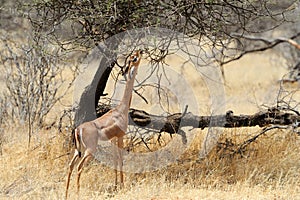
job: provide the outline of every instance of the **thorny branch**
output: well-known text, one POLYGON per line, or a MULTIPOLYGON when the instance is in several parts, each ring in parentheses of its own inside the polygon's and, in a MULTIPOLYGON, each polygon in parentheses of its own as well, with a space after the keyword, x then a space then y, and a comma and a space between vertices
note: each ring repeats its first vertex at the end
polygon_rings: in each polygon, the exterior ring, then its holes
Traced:
MULTIPOLYGON (((242 154, 245 150, 247 146, 249 146, 252 142, 256 141, 259 137, 263 135, 267 132, 274 129, 288 129, 289 126, 285 125, 269 125, 271 126, 264 127, 261 132, 240 144, 237 149, 233 151, 234 155, 235 153, 239 153, 241 156, 242 154)), ((298 128, 299 124, 297 123, 293 124, 296 125, 298 128)), ((298 132, 295 133, 299 134, 298 132)))
POLYGON ((228 59, 222 62, 221 61, 221 65, 224 65, 236 60, 238 60, 244 56, 250 53, 265 51, 269 49, 271 49, 280 44, 285 42, 289 43, 294 46, 298 49, 300 50, 300 46, 294 39, 300 36, 300 32, 299 32, 288 38, 283 38, 269 39, 267 38, 254 36, 241 34, 237 33, 232 33, 231 36, 235 38, 240 40, 241 38, 252 41, 258 41, 263 42, 266 46, 261 47, 243 51, 239 54, 233 58, 228 59))

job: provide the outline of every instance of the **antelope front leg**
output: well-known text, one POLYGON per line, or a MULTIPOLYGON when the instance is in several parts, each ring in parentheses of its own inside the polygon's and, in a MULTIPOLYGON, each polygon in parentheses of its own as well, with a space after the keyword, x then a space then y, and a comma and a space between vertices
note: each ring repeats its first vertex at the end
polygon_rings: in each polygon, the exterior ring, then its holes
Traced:
POLYGON ((124 181, 123 178, 124 180, 123 171, 123 145, 124 147, 123 137, 119 137, 121 138, 118 138, 118 163, 120 170, 120 181, 121 185, 120 185, 123 189, 124 185, 124 181))
POLYGON ((117 138, 113 138, 111 142, 112 143, 113 153, 113 162, 114 166, 115 178, 115 190, 117 190, 117 175, 118 169, 117 171, 118 165, 118 155, 117 142, 117 138))

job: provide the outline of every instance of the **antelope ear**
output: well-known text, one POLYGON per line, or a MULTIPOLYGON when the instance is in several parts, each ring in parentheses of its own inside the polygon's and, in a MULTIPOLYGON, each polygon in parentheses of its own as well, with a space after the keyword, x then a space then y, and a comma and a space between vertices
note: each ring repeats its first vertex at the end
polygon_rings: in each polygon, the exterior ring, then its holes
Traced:
POLYGON ((130 79, 132 79, 135 68, 134 65, 130 70, 130 74, 129 75, 130 79))

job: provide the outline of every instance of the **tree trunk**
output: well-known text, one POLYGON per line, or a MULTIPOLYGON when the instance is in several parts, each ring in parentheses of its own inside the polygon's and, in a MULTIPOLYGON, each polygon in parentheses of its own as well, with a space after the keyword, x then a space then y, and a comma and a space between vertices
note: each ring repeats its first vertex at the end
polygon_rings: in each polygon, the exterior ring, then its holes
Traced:
POLYGON ((74 126, 76 127, 85 122, 93 120, 97 118, 96 109, 101 96, 106 96, 103 94, 109 77, 112 69, 114 65, 116 58, 112 50, 117 48, 118 44, 117 42, 113 42, 109 41, 108 45, 102 42, 102 46, 97 45, 98 48, 93 50, 88 60, 88 64, 87 71, 90 64, 92 68, 94 64, 95 65, 99 66, 96 71, 90 84, 86 86, 80 97, 80 99, 76 108, 75 113, 74 122, 74 126))

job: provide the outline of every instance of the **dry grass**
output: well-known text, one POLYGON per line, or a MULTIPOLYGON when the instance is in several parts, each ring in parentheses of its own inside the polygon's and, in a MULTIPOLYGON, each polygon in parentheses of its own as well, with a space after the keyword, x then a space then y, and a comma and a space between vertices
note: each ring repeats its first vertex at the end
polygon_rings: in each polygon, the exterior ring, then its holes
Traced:
MULTIPOLYGON (((196 138, 177 162, 153 172, 141 173, 125 173, 125 188, 117 191, 112 190, 114 171, 96 161, 91 162, 82 174, 80 199, 147 199, 151 200, 170 199, 278 199, 300 199, 300 161, 299 157, 300 149, 300 138, 288 130, 284 131, 278 130, 271 131, 246 148, 243 154, 232 154, 232 148, 236 150, 236 145, 248 138, 252 134, 258 133, 259 128, 241 128, 237 129, 226 129, 219 142, 228 144, 220 148, 216 147, 206 159, 198 161, 198 156, 205 130, 196 130, 196 138)), ((1 168, 0 173, 0 199, 63 199, 65 190, 65 182, 68 166, 71 156, 68 149, 68 139, 65 135, 70 133, 58 134, 56 129, 36 131, 33 137, 33 141, 29 150, 27 146, 26 127, 14 125, 6 128, 2 138, 3 144, 3 153, 0 157, 1 168)), ((242 62, 251 68, 250 72, 246 66, 241 68, 237 63, 227 67, 225 73, 227 81, 226 93, 229 97, 227 101, 227 107, 237 113, 251 114, 258 111, 258 106, 271 100, 270 92, 264 92, 271 90, 270 85, 277 87, 278 69, 266 64, 261 70, 260 62, 256 65, 247 60, 242 62), (258 69, 267 73, 260 72, 259 81, 250 81, 257 78, 258 69), (247 79, 243 78, 242 68, 246 70, 245 74, 247 79)), ((75 176, 72 176, 70 188, 70 199, 75 199, 75 176)), ((266 62, 265 58, 259 57, 254 60, 266 62)), ((202 92, 196 97, 201 99, 202 92)))
MULTIPOLYGON (((198 136, 178 162, 157 171, 137 174, 126 173, 124 190, 112 191, 113 179, 113 170, 94 161, 84 171, 81 179, 82 183, 81 199, 300 199, 300 177, 299 172, 300 168, 299 151, 300 153, 299 137, 287 131, 275 131, 269 133, 257 142, 249 146, 241 157, 239 153, 230 157, 230 152, 225 149, 214 149, 208 158, 200 162, 196 162, 203 131, 199 131, 198 136)), ((57 134, 55 130, 42 131, 36 135, 36 139, 28 151, 25 137, 18 133, 24 128, 16 127, 6 131, 11 138, 7 138, 3 148, 4 153, 0 158, 1 165, 0 199, 63 199, 67 166, 70 156, 66 156, 65 137, 57 134)), ((226 130, 226 138, 235 143, 244 140, 248 131, 256 132, 249 128, 245 129, 226 130)), ((75 199, 75 179, 73 175, 71 182, 70 199, 75 199)), ((226 141, 224 136, 220 141, 226 141)))

